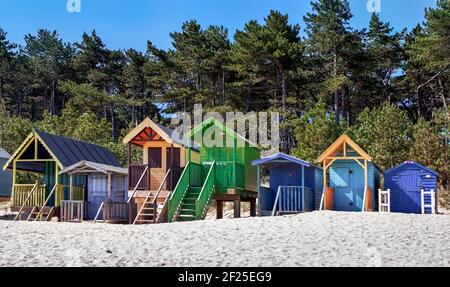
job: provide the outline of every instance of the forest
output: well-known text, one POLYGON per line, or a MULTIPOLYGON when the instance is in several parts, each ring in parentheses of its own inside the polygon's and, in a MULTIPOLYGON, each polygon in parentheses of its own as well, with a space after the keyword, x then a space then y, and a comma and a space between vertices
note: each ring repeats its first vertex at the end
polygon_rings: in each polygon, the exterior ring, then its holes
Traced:
POLYGON ((172 49, 162 50, 149 41, 146 51, 109 49, 95 30, 84 33, 76 43, 63 42, 57 31, 39 30, 24 36, 24 45, 19 45, 8 40, 8 33, 0 27, 0 146, 12 153, 33 128, 106 146, 115 152, 125 165, 126 147, 121 144, 121 137, 147 116, 163 124, 173 112, 191 112, 195 104, 202 104, 205 111, 223 112, 278 111, 281 116, 281 150, 313 162, 340 134, 346 132, 372 156, 380 168, 387 169, 406 160, 414 160, 439 172, 443 200, 449 203, 450 154, 450 0, 437 0, 435 7, 424 10, 424 21, 411 29, 397 30, 374 13, 365 29, 355 29, 349 24, 353 16, 347 0, 313 0, 311 13, 304 15, 305 28, 290 22, 288 15, 272 10, 261 23, 256 21, 245 23, 241 29, 231 32, 221 25, 203 27, 195 20, 186 21, 178 31, 171 33, 172 49))

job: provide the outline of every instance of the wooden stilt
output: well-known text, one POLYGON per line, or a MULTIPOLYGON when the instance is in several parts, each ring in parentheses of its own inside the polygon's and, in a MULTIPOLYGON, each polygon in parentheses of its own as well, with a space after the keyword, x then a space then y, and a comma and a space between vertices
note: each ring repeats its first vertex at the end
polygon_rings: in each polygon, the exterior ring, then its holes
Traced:
POLYGON ((252 217, 256 217, 257 213, 256 215, 256 199, 252 199, 250 202, 250 216, 252 217))
POLYGON ((223 201, 216 201, 217 203, 217 219, 222 219, 223 217, 223 201))
POLYGON ((241 201, 239 198, 238 200, 234 200, 234 218, 240 218, 241 216, 241 201))

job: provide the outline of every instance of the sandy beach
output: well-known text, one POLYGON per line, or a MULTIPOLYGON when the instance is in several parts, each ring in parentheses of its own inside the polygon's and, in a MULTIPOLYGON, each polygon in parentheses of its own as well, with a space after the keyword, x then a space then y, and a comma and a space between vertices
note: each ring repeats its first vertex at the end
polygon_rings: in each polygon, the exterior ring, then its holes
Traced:
POLYGON ((450 266, 450 215, 432 215, 428 216, 396 214, 319 212, 314 212, 293 216, 270 218, 256 218, 209 220, 197 222, 139 226, 125 226, 87 223, 79 224, 45 223, 0 221, 0 266, 216 266, 246 266, 251 267, 270 266, 450 266))

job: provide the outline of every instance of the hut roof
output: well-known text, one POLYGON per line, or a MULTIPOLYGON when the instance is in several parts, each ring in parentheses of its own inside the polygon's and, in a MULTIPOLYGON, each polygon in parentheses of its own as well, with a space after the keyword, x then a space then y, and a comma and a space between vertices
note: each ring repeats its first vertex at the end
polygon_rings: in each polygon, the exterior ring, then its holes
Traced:
POLYGON ((405 161, 405 162, 398 165, 386 171, 385 170, 385 174, 389 174, 406 165, 412 165, 416 166, 433 174, 437 176, 439 176, 439 174, 435 171, 431 170, 431 169, 420 164, 416 162, 412 161, 405 161))
MULTIPOLYGON (((58 164, 60 168, 64 168, 81 161, 88 161, 96 163, 120 167, 122 166, 114 154, 106 148, 101 146, 76 140, 62 136, 58 136, 36 130, 30 134, 4 166, 4 169, 11 169, 13 160, 19 157, 21 153, 29 147, 32 141, 36 140, 43 145, 45 149, 58 164)), ((41 171, 41 167, 39 163, 33 162, 21 162, 16 165, 19 170, 34 171, 41 171)))
POLYGON ((8 159, 10 158, 10 154, 4 150, 5 149, 0 148, 0 158, 8 159))
POLYGON ((311 163, 286 154, 284 153, 278 153, 261 159, 253 161, 252 164, 253 166, 269 164, 275 162, 288 162, 293 163, 307 167, 313 166, 311 164, 311 163))
POLYGON ((120 175, 127 175, 128 173, 127 169, 126 169, 119 167, 92 162, 86 161, 81 161, 79 162, 74 164, 64 169, 59 172, 61 174, 82 174, 97 173, 108 174, 108 173, 120 175))
POLYGON ((130 131, 123 141, 124 144, 132 143, 138 145, 143 145, 143 143, 150 141, 159 141, 163 140, 170 144, 178 145, 184 147, 188 147, 190 143, 192 149, 197 150, 199 149, 199 145, 193 141, 189 142, 189 140, 182 135, 175 131, 165 126, 156 123, 149 118, 145 118, 137 127, 130 131))
POLYGON ((231 138, 241 140, 246 143, 251 147, 259 149, 257 145, 247 139, 242 135, 236 132, 232 129, 225 125, 220 121, 215 118, 211 117, 204 121, 200 124, 196 126, 188 133, 188 137, 193 138, 195 138, 195 135, 201 133, 201 134, 205 133, 209 129, 214 126, 214 127, 219 129, 223 131, 226 135, 230 136, 231 138))
POLYGON ((331 157, 337 152, 339 148, 346 144, 352 148, 363 158, 370 162, 374 159, 370 156, 358 145, 349 137, 345 134, 344 134, 336 140, 317 160, 318 163, 323 162, 326 158, 331 157))

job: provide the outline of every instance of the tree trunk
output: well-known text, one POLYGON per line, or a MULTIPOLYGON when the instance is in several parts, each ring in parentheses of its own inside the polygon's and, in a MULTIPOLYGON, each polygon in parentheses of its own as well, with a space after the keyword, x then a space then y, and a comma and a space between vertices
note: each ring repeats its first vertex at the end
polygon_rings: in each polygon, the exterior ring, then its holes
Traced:
POLYGON ((286 72, 284 69, 284 67, 280 64, 279 66, 281 82, 282 100, 282 107, 283 111, 286 111, 286 107, 288 94, 288 89, 287 85, 286 72))
POLYGON ((4 98, 4 83, 3 78, 4 77, 0 76, 0 100, 3 100, 4 98))
POLYGON ((114 141, 116 138, 116 123, 115 119, 114 104, 111 103, 110 108, 111 121, 112 127, 112 140, 114 141))
MULTIPOLYGON (((336 90, 334 93, 334 105, 336 120, 336 124, 340 124, 339 104, 339 92, 336 90)), ((337 76, 337 53, 336 48, 335 46, 333 53, 333 75, 335 79, 337 76)))
POLYGON ((56 80, 53 80, 51 86, 51 114, 54 115, 56 114, 56 80))
POLYGON ((443 102, 443 104, 447 117, 448 120, 450 120, 450 116, 448 107, 446 95, 444 86, 443 85, 441 77, 439 77, 438 80, 439 85, 440 89, 440 95, 443 102))

